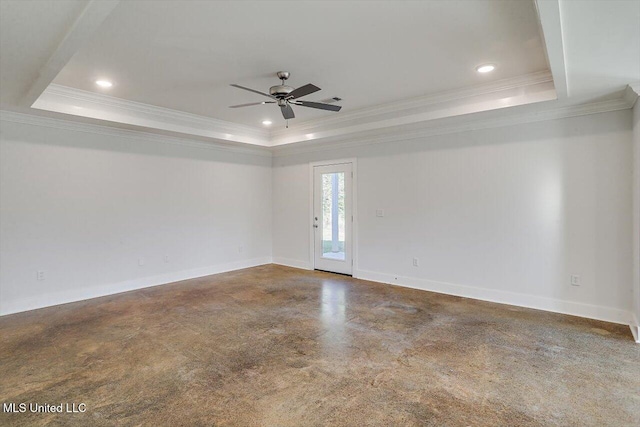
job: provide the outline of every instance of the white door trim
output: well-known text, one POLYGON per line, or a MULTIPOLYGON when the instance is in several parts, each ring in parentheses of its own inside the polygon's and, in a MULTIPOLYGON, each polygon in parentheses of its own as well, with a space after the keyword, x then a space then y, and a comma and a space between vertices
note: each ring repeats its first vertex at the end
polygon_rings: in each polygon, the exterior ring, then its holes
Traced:
POLYGON ((313 225, 314 205, 314 167, 319 166, 326 166, 351 163, 353 176, 352 181, 352 213, 353 217, 352 232, 352 258, 353 262, 352 273, 352 277, 357 278, 356 273, 358 270, 358 226, 357 181, 357 158, 346 158, 342 159, 314 162, 309 162, 309 203, 308 218, 309 240, 309 263, 311 270, 315 270, 315 249, 314 242, 315 238, 313 225))

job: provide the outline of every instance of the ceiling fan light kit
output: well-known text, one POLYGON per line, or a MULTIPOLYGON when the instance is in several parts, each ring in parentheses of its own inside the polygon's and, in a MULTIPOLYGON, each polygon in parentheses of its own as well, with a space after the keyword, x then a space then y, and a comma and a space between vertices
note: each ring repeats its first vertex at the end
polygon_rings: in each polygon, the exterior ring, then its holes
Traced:
POLYGON ((270 101, 266 101, 244 104, 230 106, 229 108, 238 108, 257 105, 270 104, 276 104, 280 107, 283 117, 288 120, 296 117, 291 105, 301 106, 311 108, 337 112, 341 110, 341 106, 327 104, 320 102, 311 102, 298 99, 321 90, 320 88, 312 84, 307 84, 298 88, 294 88, 285 84, 285 82, 290 77, 290 73, 286 71, 280 71, 275 74, 281 80, 281 84, 270 87, 269 93, 263 92, 236 84, 231 84, 231 86, 258 94, 270 98, 270 101))

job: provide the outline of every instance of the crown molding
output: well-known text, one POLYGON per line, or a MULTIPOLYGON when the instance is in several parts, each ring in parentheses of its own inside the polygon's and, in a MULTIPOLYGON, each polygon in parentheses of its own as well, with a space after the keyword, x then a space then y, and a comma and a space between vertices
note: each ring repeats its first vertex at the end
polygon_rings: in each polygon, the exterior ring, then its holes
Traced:
POLYGON ((556 95, 552 78, 548 71, 537 73, 455 91, 449 91, 404 101, 372 107, 330 118, 310 121, 290 126, 289 129, 275 130, 271 132, 271 147, 355 133, 404 125, 410 125, 445 118, 551 100, 556 100, 556 95))
MULTIPOLYGON (((308 131, 322 127, 340 126, 364 119, 381 116, 395 116, 409 113, 413 114, 417 110, 457 101, 464 102, 471 98, 499 93, 528 86, 533 86, 548 83, 553 83, 551 73, 547 70, 539 72, 466 88, 442 92, 400 101, 364 108, 351 112, 342 113, 338 116, 314 119, 290 125, 289 129, 293 131, 308 131)), ((274 130, 269 133, 272 140, 287 134, 287 130, 274 130)))
POLYGON ((32 114, 28 114, 5 110, 0 110, 0 122, 10 122, 63 130, 96 134, 108 136, 129 138, 131 139, 159 143, 192 147, 197 148, 227 152, 255 155, 265 157, 273 157, 269 148, 246 144, 233 144, 227 143, 198 141, 193 139, 181 138, 135 130, 125 129, 94 124, 41 116, 32 114))
POLYGON ((629 84, 625 89, 623 97, 629 104, 629 108, 633 108, 633 107, 637 100, 640 95, 640 80, 629 84))
POLYGON ((132 130, 6 111, 2 111, 3 120, 88 132, 130 137, 197 147, 270 156, 281 156, 371 144, 419 139, 431 136, 570 117, 632 108, 640 92, 640 81, 628 85, 621 98, 604 101, 564 106, 542 101, 556 98, 551 75, 547 71, 478 87, 440 93, 435 95, 373 107, 346 114, 342 117, 305 122, 291 127, 288 140, 276 139, 286 131, 271 132, 271 142, 266 131, 236 124, 52 84, 46 91, 47 95, 38 100, 44 109, 63 113, 184 134, 185 138, 169 136, 138 130, 132 130), (188 136, 207 137, 211 142, 194 140, 188 136), (46 105, 52 98, 58 103, 56 109, 46 105), (106 110, 112 112, 108 117, 96 113, 106 110), (79 108, 87 114, 67 111, 79 108), (135 116, 139 121, 120 118, 135 116), (314 131, 313 138, 306 134, 310 130, 314 131), (169 126, 155 126, 159 122, 163 122, 169 126), (227 136, 235 131, 233 140, 227 136))
POLYGON ((178 111, 55 84, 51 84, 34 104, 33 108, 84 117, 121 123, 210 138, 222 142, 237 142, 262 146, 274 146, 308 140, 309 131, 328 130, 335 134, 407 124, 454 115, 463 114, 545 100, 554 99, 553 81, 549 70, 459 90, 442 92, 422 97, 366 108, 332 117, 313 120, 294 125, 283 131, 271 131, 178 111), (475 103, 475 107, 467 108, 475 103))
POLYGON ((418 129, 401 126, 374 131, 322 139, 273 147, 272 151, 275 158, 301 154, 319 152, 377 144, 425 139, 434 136, 510 126, 529 123, 630 109, 632 105, 626 97, 621 98, 585 104, 564 106, 553 108, 526 110, 508 114, 503 111, 496 110, 470 115, 446 118, 426 122, 418 129))
POLYGON ((32 106, 32 108, 85 117, 122 123, 211 138, 224 142, 237 142, 262 146, 269 146, 269 136, 268 131, 261 129, 156 106, 127 100, 64 86, 51 84, 32 106))
POLYGON ((6 110, 0 110, 0 121, 19 123, 52 128, 127 138, 185 146, 270 157, 281 157, 307 153, 322 152, 340 149, 384 143, 418 140, 434 136, 501 127, 594 114, 623 110, 632 108, 638 97, 640 90, 640 84, 629 84, 622 98, 584 104, 520 111, 506 115, 504 110, 492 111, 446 118, 419 123, 419 128, 404 126, 397 126, 345 135, 341 135, 292 144, 269 147, 260 147, 255 145, 212 142, 203 142, 186 138, 178 138, 136 130, 132 130, 15 112, 6 110))

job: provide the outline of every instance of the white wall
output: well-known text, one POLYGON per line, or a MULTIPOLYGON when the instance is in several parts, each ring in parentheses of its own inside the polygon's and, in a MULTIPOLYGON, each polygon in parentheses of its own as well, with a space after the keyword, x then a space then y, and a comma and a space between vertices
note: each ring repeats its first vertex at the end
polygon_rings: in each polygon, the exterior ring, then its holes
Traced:
POLYGON ((378 144, 337 150, 275 157, 273 173, 273 254, 275 262, 310 268, 309 237, 309 162, 352 157, 358 160, 358 207, 359 251, 355 273, 358 277, 466 296, 574 314, 622 323, 629 323, 631 304, 632 247, 631 192, 632 180, 631 111, 616 112, 433 137, 424 140, 378 144), (580 276, 581 286, 569 285, 572 273, 580 276), (375 209, 385 209, 385 218, 375 217, 375 209), (419 257, 420 267, 412 267, 412 257, 419 257))
POLYGON ((634 174, 633 181, 633 211, 632 215, 633 219, 633 291, 634 295, 633 300, 634 301, 633 310, 634 317, 632 325, 632 329, 635 335, 636 341, 640 342, 640 332, 638 328, 640 325, 640 102, 636 101, 633 110, 633 137, 633 170, 634 174))
MULTIPOLYGON (((630 110, 433 137, 421 140, 368 145, 273 158, 273 170, 268 156, 176 145, 138 137, 95 133, 0 121, 0 315, 249 266, 273 261, 305 268, 310 268, 309 237, 309 162, 348 157, 358 158, 358 199, 359 256, 355 263, 357 277, 625 323, 632 308, 632 272, 640 273, 632 253, 632 114, 630 110), (570 286, 570 274, 581 275, 581 287, 570 286), (375 209, 385 209, 385 218, 376 218, 375 209), (45 271, 45 280, 36 280, 36 271, 45 271), (412 257, 420 258, 420 267, 412 267, 412 257)), ((634 117, 635 158, 639 162, 638 105, 634 117)), ((640 288, 636 288, 636 310, 640 310, 640 288)))
POLYGON ((119 136, 0 121, 0 315, 250 266, 271 262, 271 156, 231 152, 217 149, 182 146, 134 137, 119 136), (36 280, 36 271, 44 271, 44 281, 36 280))

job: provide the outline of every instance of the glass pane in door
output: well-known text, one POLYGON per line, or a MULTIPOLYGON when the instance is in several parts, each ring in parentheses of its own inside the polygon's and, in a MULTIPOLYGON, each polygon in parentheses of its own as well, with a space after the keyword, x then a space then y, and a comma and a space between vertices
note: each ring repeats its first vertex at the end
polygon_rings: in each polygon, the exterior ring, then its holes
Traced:
POLYGON ((343 171, 334 173, 322 174, 322 257, 337 260, 345 261, 345 175, 343 171))

